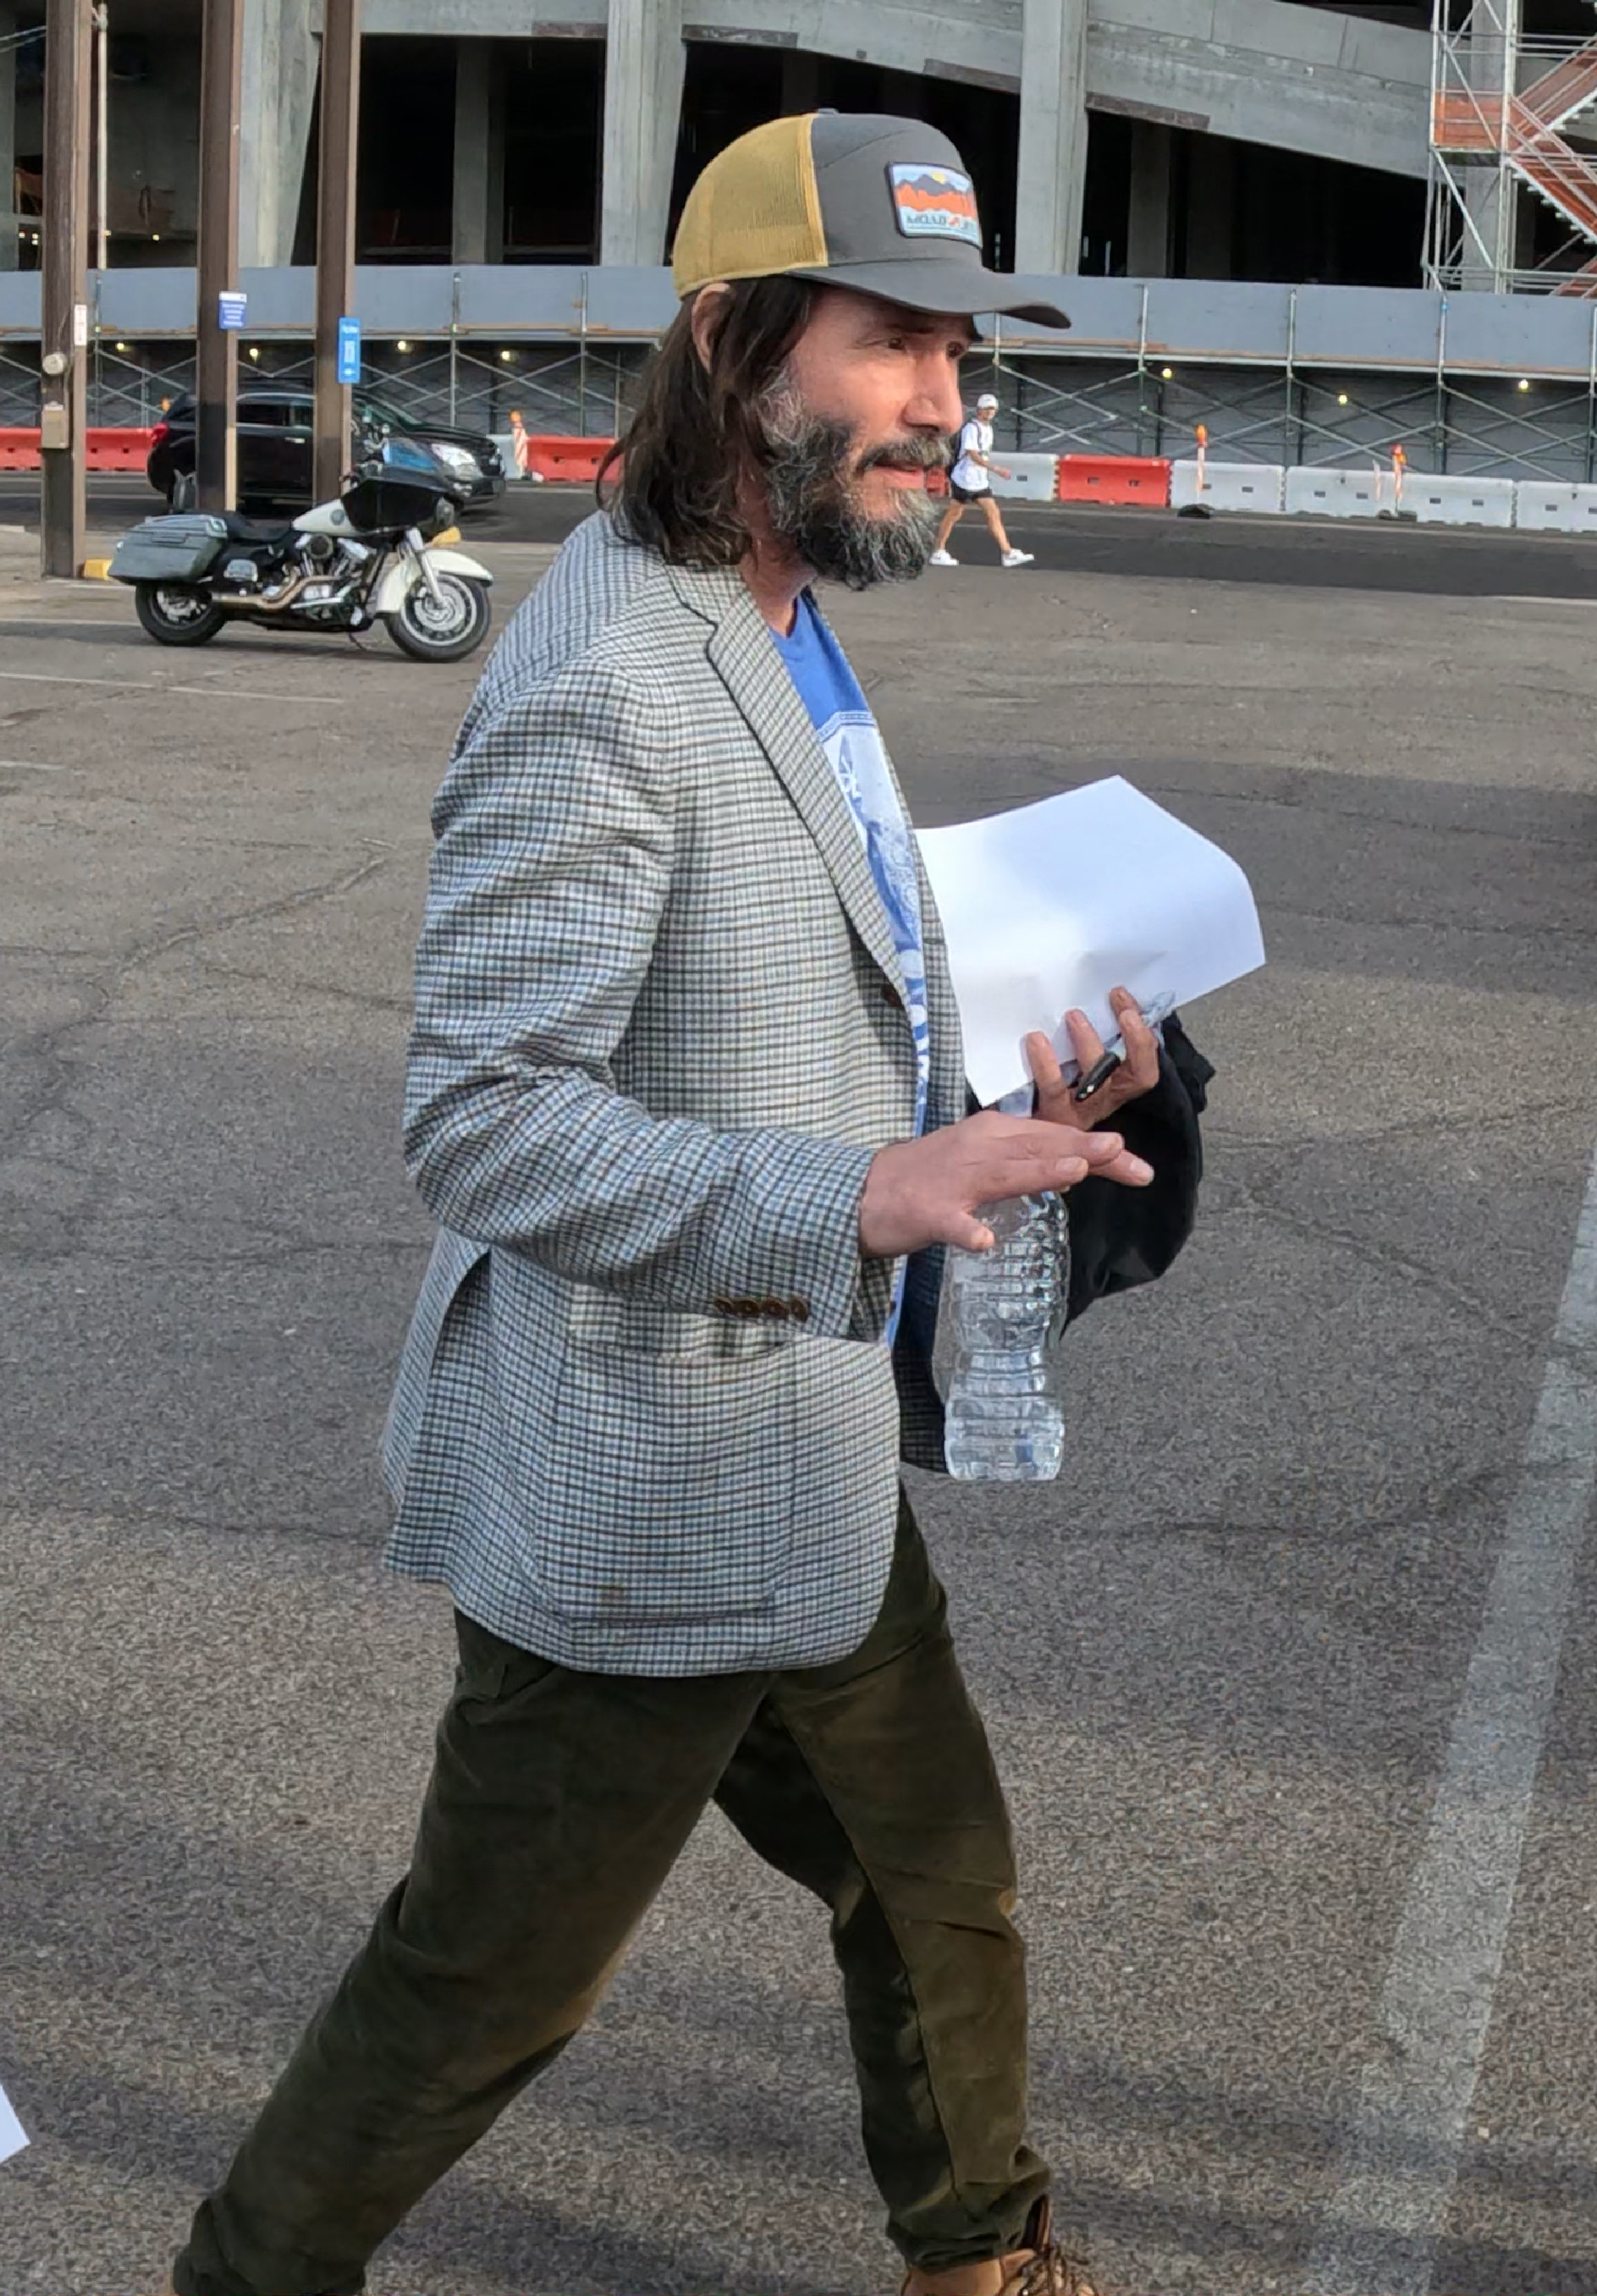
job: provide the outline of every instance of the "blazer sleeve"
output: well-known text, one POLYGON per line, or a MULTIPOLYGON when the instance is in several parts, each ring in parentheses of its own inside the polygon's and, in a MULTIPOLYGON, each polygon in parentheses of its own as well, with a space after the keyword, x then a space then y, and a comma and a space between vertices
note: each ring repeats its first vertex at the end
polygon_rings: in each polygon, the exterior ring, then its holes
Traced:
POLYGON ((425 1202, 442 1225, 470 1239, 518 1251, 568 1280, 637 1293, 678 1310, 712 1314, 729 1301, 804 1301, 812 1329, 848 1337, 861 1269, 856 1211, 872 1151, 781 1130, 723 1133, 687 1119, 657 1119, 615 1087, 610 1061, 631 1018, 668 895, 675 845, 673 764, 684 728, 667 742, 669 701, 622 666, 580 661, 473 729, 453 761, 434 811, 435 851, 416 969, 415 1019, 407 1066, 405 1161, 425 1202))

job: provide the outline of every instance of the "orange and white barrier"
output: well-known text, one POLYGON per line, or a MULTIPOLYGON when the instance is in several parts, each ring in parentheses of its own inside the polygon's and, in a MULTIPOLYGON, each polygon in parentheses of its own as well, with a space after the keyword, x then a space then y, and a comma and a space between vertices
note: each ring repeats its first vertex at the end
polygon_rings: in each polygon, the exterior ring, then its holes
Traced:
MULTIPOLYGON (((86 468, 98 472, 144 472, 152 436, 149 429, 95 427, 86 431, 86 468)), ((0 428, 0 471, 37 472, 40 467, 40 431, 36 428, 0 428)))
POLYGON ((1279 514, 1284 504, 1286 472, 1283 467, 1250 463, 1212 463, 1201 450, 1195 459, 1175 461, 1171 467, 1171 505, 1179 510, 1200 506, 1209 510, 1279 514))
POLYGON ((1340 519, 1373 519, 1381 508, 1382 475, 1378 466, 1368 470, 1296 467, 1287 471, 1284 491, 1284 508, 1287 514, 1340 519))
POLYGON ((1055 498, 1058 478, 1058 458, 1052 455, 1007 452, 995 455, 995 461, 1011 474, 1005 479, 995 467, 991 477, 993 494, 1006 499, 1048 501, 1055 498))
POLYGON ((1119 506, 1167 506, 1170 501, 1171 463, 1167 457, 1071 455, 1058 459, 1058 499, 1072 503, 1098 503, 1119 506))
POLYGON ((609 438, 597 439, 561 435, 528 433, 527 438, 527 467, 546 480, 593 483, 615 441, 609 438))
POLYGON ((1515 524, 1524 530, 1597 533, 1597 484, 1560 484, 1539 480, 1522 480, 1518 483, 1515 524))

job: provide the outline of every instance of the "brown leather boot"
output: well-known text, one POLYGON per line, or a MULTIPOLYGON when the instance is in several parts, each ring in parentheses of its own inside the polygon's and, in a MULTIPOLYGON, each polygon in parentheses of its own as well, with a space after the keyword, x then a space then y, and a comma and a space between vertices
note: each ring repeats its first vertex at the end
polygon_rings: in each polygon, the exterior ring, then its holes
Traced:
POLYGON ((1097 2296, 1082 2261, 1067 2254, 1051 2238, 1051 2204, 1045 2195, 1035 2204, 1026 2226, 1026 2247, 996 2259, 932 2275, 912 2269, 903 2284, 902 2296, 1097 2296))

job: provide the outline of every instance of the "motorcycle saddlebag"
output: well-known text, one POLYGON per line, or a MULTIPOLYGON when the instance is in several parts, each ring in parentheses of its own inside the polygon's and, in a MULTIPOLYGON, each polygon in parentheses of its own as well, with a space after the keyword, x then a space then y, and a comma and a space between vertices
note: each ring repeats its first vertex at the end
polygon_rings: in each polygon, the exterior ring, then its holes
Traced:
POLYGON ((197 581, 209 570, 227 538, 226 521, 211 513, 155 516, 122 536, 113 554, 109 569, 111 578, 130 582, 157 582, 180 585, 197 581))

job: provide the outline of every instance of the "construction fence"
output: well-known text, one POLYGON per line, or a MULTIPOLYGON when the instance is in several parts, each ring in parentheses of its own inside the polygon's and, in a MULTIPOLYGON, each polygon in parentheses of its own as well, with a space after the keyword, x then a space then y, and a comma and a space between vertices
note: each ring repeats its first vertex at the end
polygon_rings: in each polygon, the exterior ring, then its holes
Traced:
MULTIPOLYGON (((1071 277, 1046 283, 1073 316, 1069 332, 990 319, 967 367, 970 392, 991 387, 1002 399, 999 445, 1016 453, 1179 458, 1204 425, 1216 463, 1289 468, 1380 466, 1401 447, 1414 474, 1597 483, 1597 302, 1549 297, 1071 277)), ((357 275, 365 391, 402 418, 506 434, 513 410, 530 432, 608 438, 624 427, 638 373, 676 308, 667 272, 527 266, 460 268, 371 266, 357 275)), ((129 270, 95 275, 90 314, 90 422, 105 429, 146 428, 193 381, 193 273, 129 270)), ((241 379, 310 389, 312 273, 250 272, 241 379)), ((37 274, 0 275, 0 428, 37 423, 39 396, 37 274)))

